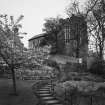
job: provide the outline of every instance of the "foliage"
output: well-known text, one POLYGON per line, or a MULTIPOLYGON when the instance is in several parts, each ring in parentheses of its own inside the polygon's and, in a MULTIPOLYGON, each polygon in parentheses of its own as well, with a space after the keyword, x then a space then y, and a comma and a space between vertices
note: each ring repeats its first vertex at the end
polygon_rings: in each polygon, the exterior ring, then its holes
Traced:
POLYGON ((3 18, 2 16, 0 22, 1 22, 0 27, 0 37, 1 35, 0 42, 0 54, 1 56, 8 66, 14 65, 14 67, 16 67, 15 65, 21 64, 21 62, 20 62, 22 58, 22 51, 24 46, 23 45, 20 40, 19 35, 18 37, 19 33, 19 28, 21 25, 16 23, 20 22, 18 21, 20 20, 24 17, 22 16, 20 16, 18 20, 17 18, 17 22, 16 20, 15 24, 12 15, 10 18, 10 23, 8 22, 9 20, 7 16, 6 14, 3 18), (2 18, 4 20, 4 24, 2 20, 2 18))
MULTIPOLYGON (((95 92, 96 91, 100 88, 105 88, 105 84, 104 83, 100 83, 89 81, 75 81, 71 80, 73 81, 68 81, 61 83, 57 83, 55 88, 58 90, 61 88, 62 90, 61 92, 60 90, 61 93, 65 91, 66 89, 66 91, 71 93, 74 92, 74 93, 78 92, 82 92, 90 94, 89 93, 91 94, 91 92, 95 92)), ((56 92, 60 92, 59 91, 56 91, 56 92)))
POLYGON ((49 61, 46 60, 47 65, 51 67, 59 70, 60 68, 59 69, 59 64, 55 61, 47 60, 49 61))
POLYGON ((55 18, 51 18, 45 19, 44 27, 43 31, 48 32, 46 33, 53 32, 54 33, 55 32, 59 32, 62 28, 63 23, 64 25, 64 19, 60 18, 61 17, 57 17, 55 18))
POLYGON ((42 45, 47 45, 45 44, 53 46, 52 47, 52 52, 50 53, 57 53, 58 49, 59 51, 58 46, 59 46, 58 43, 59 38, 58 35, 60 31, 61 31, 63 26, 65 22, 66 21, 62 18, 59 17, 55 18, 51 18, 45 19, 44 27, 43 31, 47 34, 46 36, 42 41, 42 45))
POLYGON ((105 61, 97 60, 97 61, 93 63, 93 64, 89 71, 94 74, 100 75, 104 77, 105 73, 105 61))
POLYGON ((12 73, 13 82, 14 92, 16 95, 16 86, 15 75, 15 71, 14 69, 21 66, 25 60, 25 56, 23 56, 23 49, 24 47, 20 40, 19 33, 19 28, 23 27, 21 26, 22 25, 18 23, 23 19, 23 15, 22 15, 15 21, 14 22, 14 17, 12 16, 8 17, 10 16, 5 15, 1 15, 0 18, 0 56, 3 60, 8 66, 12 73))
POLYGON ((47 34, 46 32, 44 39, 41 41, 40 46, 42 46, 42 47, 46 45, 52 45, 53 47, 53 43, 54 44, 56 39, 55 38, 54 34, 50 32, 48 32, 47 34))

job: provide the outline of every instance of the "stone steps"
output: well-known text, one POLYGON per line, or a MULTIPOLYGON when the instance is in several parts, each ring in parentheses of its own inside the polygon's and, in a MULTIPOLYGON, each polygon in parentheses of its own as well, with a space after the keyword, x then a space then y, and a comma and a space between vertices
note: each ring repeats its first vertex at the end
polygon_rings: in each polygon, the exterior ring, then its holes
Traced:
POLYGON ((50 84, 48 84, 44 86, 38 89, 37 88, 36 94, 39 96, 40 100, 40 104, 38 105, 62 105, 64 104, 60 104, 62 103, 52 95, 51 91, 52 85, 50 84))

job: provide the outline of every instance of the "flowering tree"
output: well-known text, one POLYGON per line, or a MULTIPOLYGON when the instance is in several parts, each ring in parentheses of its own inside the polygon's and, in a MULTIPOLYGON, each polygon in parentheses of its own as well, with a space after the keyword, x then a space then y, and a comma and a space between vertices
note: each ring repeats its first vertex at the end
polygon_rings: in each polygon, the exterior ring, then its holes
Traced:
POLYGON ((14 92, 16 95, 16 84, 15 75, 15 71, 14 69, 20 66, 21 66, 21 65, 25 59, 25 56, 23 56, 23 51, 24 47, 20 40, 19 33, 19 28, 23 27, 21 26, 22 25, 18 23, 23 19, 23 15, 22 15, 15 21, 14 22, 14 17, 12 16, 9 17, 9 19, 7 15, 0 15, 0 55, 3 59, 3 60, 9 68, 11 70, 13 82, 14 92))

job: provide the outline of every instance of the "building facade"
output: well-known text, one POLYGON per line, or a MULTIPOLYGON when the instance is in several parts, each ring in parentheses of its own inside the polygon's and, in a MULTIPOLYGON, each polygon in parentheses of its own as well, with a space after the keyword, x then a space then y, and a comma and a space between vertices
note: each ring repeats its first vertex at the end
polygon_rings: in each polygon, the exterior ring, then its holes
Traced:
POLYGON ((80 15, 72 15, 71 18, 67 19, 66 18, 66 22, 63 29, 64 31, 65 40, 64 38, 65 42, 65 55, 66 55, 77 58, 83 58, 83 61, 86 61, 86 59, 88 52, 88 43, 87 28, 87 24, 84 17, 80 15))
POLYGON ((36 35, 30 39, 29 40, 29 49, 38 50, 40 50, 40 43, 43 39, 45 36, 44 34, 38 34, 40 35, 36 35))
POLYGON ((36 59, 36 57, 38 61, 37 62, 39 62, 39 63, 43 62, 43 60, 47 58, 50 51, 50 46, 46 45, 47 46, 41 46, 40 44, 44 38, 45 38, 46 34, 39 34, 41 35, 36 35, 30 39, 29 40, 29 49, 30 55, 29 53, 30 58, 33 58, 33 61, 31 62, 35 63, 36 61, 36 59))

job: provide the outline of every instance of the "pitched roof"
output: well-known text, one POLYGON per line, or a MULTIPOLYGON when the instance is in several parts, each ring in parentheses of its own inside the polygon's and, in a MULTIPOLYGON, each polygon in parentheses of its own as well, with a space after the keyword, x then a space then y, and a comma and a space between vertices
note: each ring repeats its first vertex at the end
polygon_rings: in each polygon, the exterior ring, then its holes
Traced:
POLYGON ((42 34, 40 34, 36 35, 29 39, 29 41, 35 39, 36 39, 40 37, 43 37, 47 34, 44 33, 42 34))

